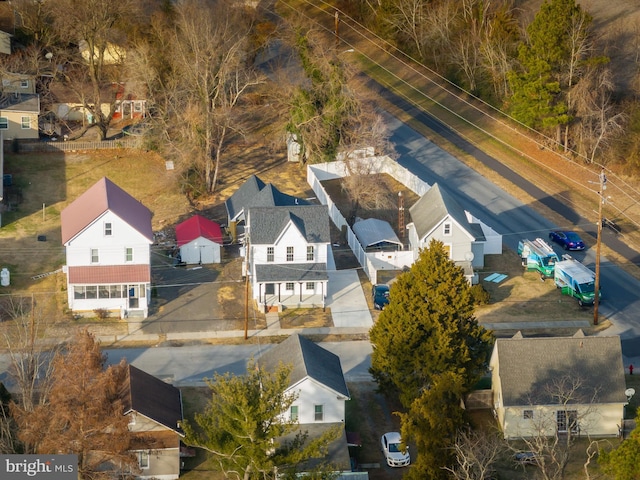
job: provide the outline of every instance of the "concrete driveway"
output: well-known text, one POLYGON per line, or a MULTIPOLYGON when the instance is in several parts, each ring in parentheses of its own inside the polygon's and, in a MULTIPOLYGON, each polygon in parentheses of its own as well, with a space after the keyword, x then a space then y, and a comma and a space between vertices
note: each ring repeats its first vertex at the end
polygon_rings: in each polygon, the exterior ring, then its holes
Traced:
POLYGON ((336 270, 328 272, 329 279, 328 288, 327 304, 331 311, 334 327, 340 328, 349 327, 366 327, 370 328, 373 324, 371 314, 356 270, 336 270))

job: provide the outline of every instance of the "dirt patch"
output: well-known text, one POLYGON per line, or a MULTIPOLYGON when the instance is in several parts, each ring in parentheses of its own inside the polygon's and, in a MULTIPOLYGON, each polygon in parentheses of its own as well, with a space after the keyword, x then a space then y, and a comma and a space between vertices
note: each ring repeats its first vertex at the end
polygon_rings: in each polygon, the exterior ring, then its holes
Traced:
POLYGON ((324 309, 320 308, 313 308, 311 309, 286 309, 279 314, 280 323, 280 327, 285 329, 296 328, 309 328, 332 327, 334 326, 332 319, 331 312, 329 308, 324 309))

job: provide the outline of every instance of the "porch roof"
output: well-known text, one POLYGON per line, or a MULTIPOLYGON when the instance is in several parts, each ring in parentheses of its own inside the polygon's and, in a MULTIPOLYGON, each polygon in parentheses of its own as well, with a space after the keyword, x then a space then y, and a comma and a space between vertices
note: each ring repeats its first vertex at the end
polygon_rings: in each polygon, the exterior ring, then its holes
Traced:
POLYGON ((292 264, 260 264, 255 266, 256 272, 256 282, 261 283, 321 281, 328 281, 327 267, 326 263, 308 263, 292 264))

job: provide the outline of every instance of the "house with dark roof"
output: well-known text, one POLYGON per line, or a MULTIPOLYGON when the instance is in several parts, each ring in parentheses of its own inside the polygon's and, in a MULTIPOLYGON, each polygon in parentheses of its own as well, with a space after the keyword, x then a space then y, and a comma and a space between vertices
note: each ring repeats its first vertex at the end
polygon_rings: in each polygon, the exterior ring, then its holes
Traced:
POLYGON ((453 196, 438 184, 434 184, 409 210, 412 221, 407 226, 410 247, 414 253, 414 259, 418 257, 419 249, 428 247, 431 241, 435 239, 442 242, 449 255, 450 259, 464 267, 475 267, 482 268, 484 264, 484 244, 486 240, 480 223, 472 222, 471 218, 453 196))
POLYGON ((620 338, 616 336, 586 336, 580 329, 573 337, 544 337, 526 338, 519 332, 511 338, 497 338, 490 362, 494 411, 505 438, 512 439, 544 435, 567 434, 588 435, 592 437, 613 437, 618 435, 627 400, 620 338))
POLYGON ((221 249, 223 242, 222 231, 220 225, 199 215, 195 215, 179 224, 175 227, 176 241, 179 248, 181 261, 187 264, 209 264, 221 262, 221 249))
POLYGON ((67 206, 61 213, 62 240, 66 253, 66 265, 62 268, 67 277, 68 308, 77 313, 90 312, 99 309, 115 312, 123 318, 132 316, 147 317, 151 291, 150 246, 153 242, 153 235, 150 210, 128 193, 105 177, 100 180, 67 206))
POLYGON ((266 309, 287 307, 324 307, 327 294, 328 275, 327 268, 328 255, 331 255, 328 209, 320 204, 276 207, 250 207, 247 211, 245 246, 246 261, 254 298, 260 306, 266 309))
POLYGON ((185 436, 181 426, 183 415, 181 392, 175 387, 129 364, 126 377, 121 393, 124 413, 129 419, 129 429, 133 435, 131 451, 137 455, 139 471, 133 476, 140 479, 153 479, 171 480, 179 478, 181 462, 181 439, 185 436))
MULTIPOLYGON (((300 422, 300 430, 307 432, 310 439, 318 437, 328 429, 338 426, 341 431, 340 437, 329 446, 326 461, 335 466, 337 473, 351 471, 346 432, 344 428, 345 418, 345 403, 350 397, 339 357, 308 339, 295 333, 282 342, 263 353, 257 360, 258 367, 270 371, 275 371, 280 364, 292 366, 287 393, 294 393, 298 396, 288 412, 282 412, 288 420, 300 422)), ((356 476, 368 478, 365 471, 359 475, 351 472, 349 478, 356 476)), ((313 466, 313 459, 309 459, 308 466, 313 466)))
POLYGON ((246 212, 249 207, 270 207, 283 206, 308 205, 307 201, 303 199, 283 193, 271 184, 267 184, 255 175, 251 175, 225 202, 225 206, 227 211, 228 223, 231 233, 235 240, 237 225, 246 224, 246 212))

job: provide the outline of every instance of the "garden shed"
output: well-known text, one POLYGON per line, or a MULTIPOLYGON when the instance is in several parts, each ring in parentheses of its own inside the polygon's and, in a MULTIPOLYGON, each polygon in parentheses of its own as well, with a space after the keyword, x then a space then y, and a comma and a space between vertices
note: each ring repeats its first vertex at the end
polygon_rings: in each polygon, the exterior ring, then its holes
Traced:
POLYGON ((189 264, 209 264, 221 262, 221 247, 223 243, 222 231, 220 225, 199 215, 195 215, 176 226, 176 238, 177 244, 180 250, 180 255, 182 262, 189 264))

